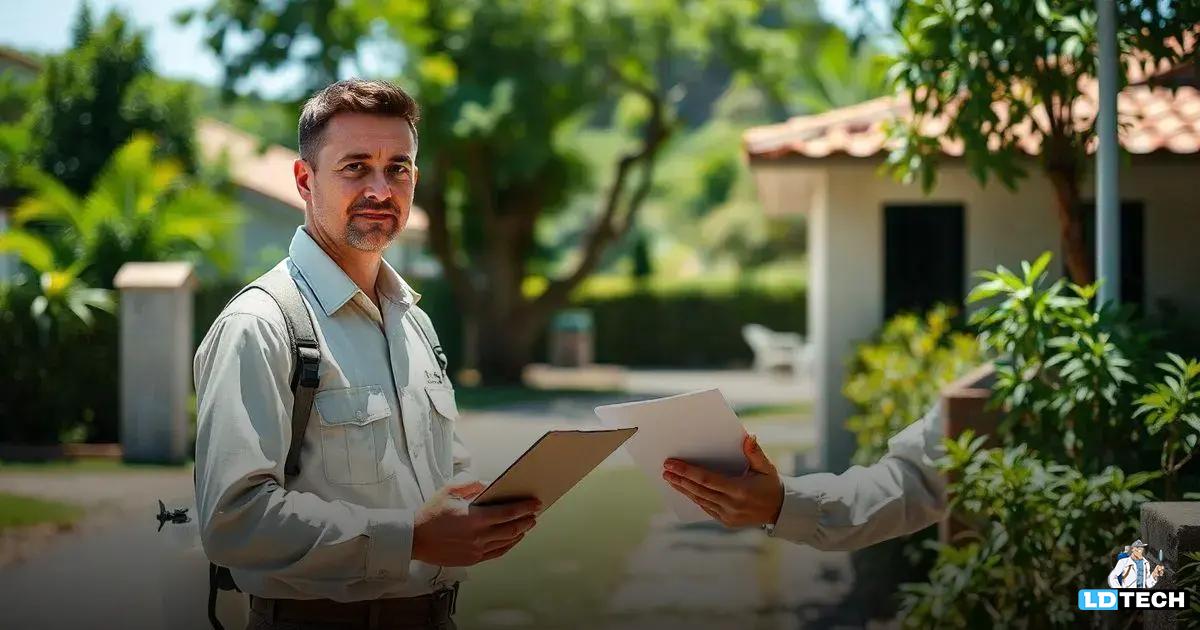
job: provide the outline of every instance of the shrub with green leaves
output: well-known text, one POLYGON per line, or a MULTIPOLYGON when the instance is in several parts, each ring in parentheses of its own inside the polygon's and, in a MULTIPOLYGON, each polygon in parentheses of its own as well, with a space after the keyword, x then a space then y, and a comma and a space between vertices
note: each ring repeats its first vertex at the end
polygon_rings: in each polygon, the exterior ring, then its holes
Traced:
POLYGON ((1148 362, 1151 337, 1132 317, 1132 311, 1107 305, 1099 309, 1093 308, 1096 286, 1079 286, 1066 280, 1048 281, 1046 270, 1052 257, 1047 252, 1032 263, 1023 262, 1020 275, 1003 267, 977 274, 984 280, 968 295, 968 303, 984 303, 969 320, 995 358, 997 377, 994 401, 1006 414, 1001 432, 1009 441, 1033 444, 1040 453, 1056 461, 1072 462, 1084 472, 1095 472, 1113 463, 1137 471, 1146 460, 1147 441, 1129 420, 1148 362))
POLYGON ((1133 417, 1143 416, 1147 433, 1153 437, 1164 430, 1161 465, 1166 477, 1166 498, 1176 498, 1176 479, 1179 473, 1195 454, 1200 437, 1200 362, 1195 359, 1187 360, 1173 353, 1168 353, 1169 362, 1159 363, 1157 367, 1163 372, 1162 382, 1149 385, 1148 392, 1135 402, 1139 405, 1133 417))
POLYGON ((1145 486, 1154 473, 1125 474, 1114 466, 1090 476, 1069 465, 1046 460, 1024 445, 1007 448, 983 448, 985 438, 968 433, 947 442, 947 454, 940 463, 944 473, 958 480, 952 484, 951 509, 968 527, 953 545, 933 544, 938 557, 927 583, 904 585, 901 617, 907 627, 1066 627, 1078 622, 1073 597, 1065 596, 1081 588, 1093 588, 1103 584, 1110 566, 1107 561, 1114 546, 1137 537, 1139 505, 1151 498, 1145 486))
POLYGON ((1032 263, 1023 263, 1019 274, 1002 267, 979 274, 983 280, 967 299, 981 304, 970 320, 998 366, 993 401, 1006 416, 986 450, 972 435, 948 441, 944 466, 952 512, 968 529, 954 544, 933 544, 938 559, 926 583, 904 586, 904 620, 911 627, 973 627, 977 626, 1072 627, 1077 623, 1071 600, 1062 594, 1102 585, 1114 551, 1138 535, 1139 505, 1159 493, 1171 500, 1200 437, 1200 362, 1169 354, 1156 373, 1149 369, 1156 333, 1128 310, 1095 305, 1095 287, 1047 280, 1049 253, 1032 263))
POLYGON ((86 196, 77 196, 59 179, 28 166, 20 172, 31 192, 13 210, 13 228, 0 235, 0 254, 14 252, 23 264, 16 282, 0 282, 0 356, 6 357, 7 386, 0 389, 0 440, 41 443, 83 439, 112 442, 117 440, 117 329, 111 284, 119 267, 129 261, 189 260, 218 267, 229 262, 228 236, 239 217, 237 207, 220 194, 185 174, 180 163, 156 157, 155 142, 150 136, 137 134, 114 153, 86 196))
POLYGON ((1188 592, 1189 607, 1179 612, 1176 619, 1179 628, 1191 628, 1200 627, 1200 551, 1183 554, 1180 565, 1174 575, 1174 587, 1188 592))
POLYGON ((956 309, 940 304, 922 316, 908 313, 897 315, 886 323, 876 341, 860 345, 856 352, 855 360, 843 392, 860 411, 848 420, 846 426, 856 436, 857 448, 854 458, 855 463, 869 466, 886 452, 888 439, 910 424, 921 418, 936 401, 941 388, 983 361, 983 355, 974 336, 954 329, 952 324, 956 309))

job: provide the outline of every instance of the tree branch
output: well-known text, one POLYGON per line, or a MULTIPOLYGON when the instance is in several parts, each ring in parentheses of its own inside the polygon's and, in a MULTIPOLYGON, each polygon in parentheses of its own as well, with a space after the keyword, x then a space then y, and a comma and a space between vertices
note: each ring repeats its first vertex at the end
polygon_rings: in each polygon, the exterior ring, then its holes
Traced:
POLYGON ((571 290, 580 284, 595 268, 609 245, 626 234, 632 225, 652 186, 653 172, 657 154, 670 133, 661 97, 650 90, 642 91, 630 83, 630 87, 647 98, 651 109, 650 116, 643 128, 641 145, 637 151, 625 154, 618 161, 613 182, 608 192, 603 213, 594 224, 582 248, 583 254, 575 269, 563 277, 552 281, 545 291, 534 300, 531 309, 538 316, 545 316, 554 308, 564 303, 571 290), (624 214, 618 225, 618 215, 622 205, 621 200, 631 171, 639 162, 642 166, 642 177, 626 204, 624 214))

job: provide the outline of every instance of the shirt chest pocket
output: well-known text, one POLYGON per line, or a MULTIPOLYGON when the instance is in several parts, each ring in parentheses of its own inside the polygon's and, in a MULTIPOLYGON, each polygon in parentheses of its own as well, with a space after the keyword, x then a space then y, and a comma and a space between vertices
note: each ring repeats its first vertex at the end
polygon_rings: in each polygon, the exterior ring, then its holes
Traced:
POLYGON ((381 386, 356 387, 326 390, 317 393, 314 402, 320 417, 319 428, 325 475, 329 483, 347 485, 379 483, 395 475, 396 467, 389 464, 389 459, 395 456, 389 423, 393 412, 381 386))
POLYGON ((429 420, 431 446, 437 471, 444 481, 453 476, 453 453, 455 424, 459 416, 453 387, 427 386, 425 390, 430 406, 429 420))

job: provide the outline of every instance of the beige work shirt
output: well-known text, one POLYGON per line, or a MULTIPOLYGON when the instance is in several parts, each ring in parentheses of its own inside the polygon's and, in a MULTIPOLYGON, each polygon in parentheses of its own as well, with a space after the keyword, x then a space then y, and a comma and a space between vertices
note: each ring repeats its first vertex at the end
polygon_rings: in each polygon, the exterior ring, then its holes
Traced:
POLYGON ((409 311, 419 297, 384 260, 376 283, 381 309, 376 306, 302 228, 297 229, 284 262, 304 297, 322 350, 319 383, 300 455, 301 473, 285 484, 284 465, 291 434, 293 357, 283 315, 273 300, 260 290, 239 295, 221 312, 196 352, 194 369, 197 398, 196 482, 198 518, 204 550, 213 562, 228 567, 241 589, 259 597, 348 601, 418 596, 464 578, 464 571, 425 564, 410 558, 415 511, 453 477, 464 473, 470 460, 453 427, 458 416, 453 388, 409 311))
POLYGON ((884 540, 912 533, 931 525, 944 516, 947 508, 945 479, 934 463, 944 454, 942 418, 939 405, 935 406, 921 419, 890 438, 888 453, 872 466, 855 466, 840 474, 819 473, 784 479, 784 499, 779 517, 772 531, 774 536, 826 550, 859 549, 884 540))

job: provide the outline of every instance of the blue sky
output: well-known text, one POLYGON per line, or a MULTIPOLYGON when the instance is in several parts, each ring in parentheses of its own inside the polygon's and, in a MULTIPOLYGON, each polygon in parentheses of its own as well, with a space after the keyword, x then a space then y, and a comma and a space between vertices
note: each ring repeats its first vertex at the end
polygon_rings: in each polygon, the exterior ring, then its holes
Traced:
MULTIPOLYGON (((138 27, 151 30, 149 45, 153 62, 158 72, 167 76, 192 79, 207 84, 216 84, 220 77, 220 65, 204 44, 202 26, 195 22, 180 27, 173 19, 174 14, 187 9, 203 9, 211 4, 211 0, 90 0, 94 17, 104 16, 113 5, 119 7, 138 27)), ((71 27, 84 0, 5 0, 4 18, 0 22, 0 44, 41 52, 58 52, 69 45, 71 27)), ((261 93, 271 96, 285 92, 298 83, 298 69, 253 77, 252 82, 261 93)), ((828 19, 852 29, 857 19, 849 10, 852 0, 818 0, 822 12, 828 19)))

